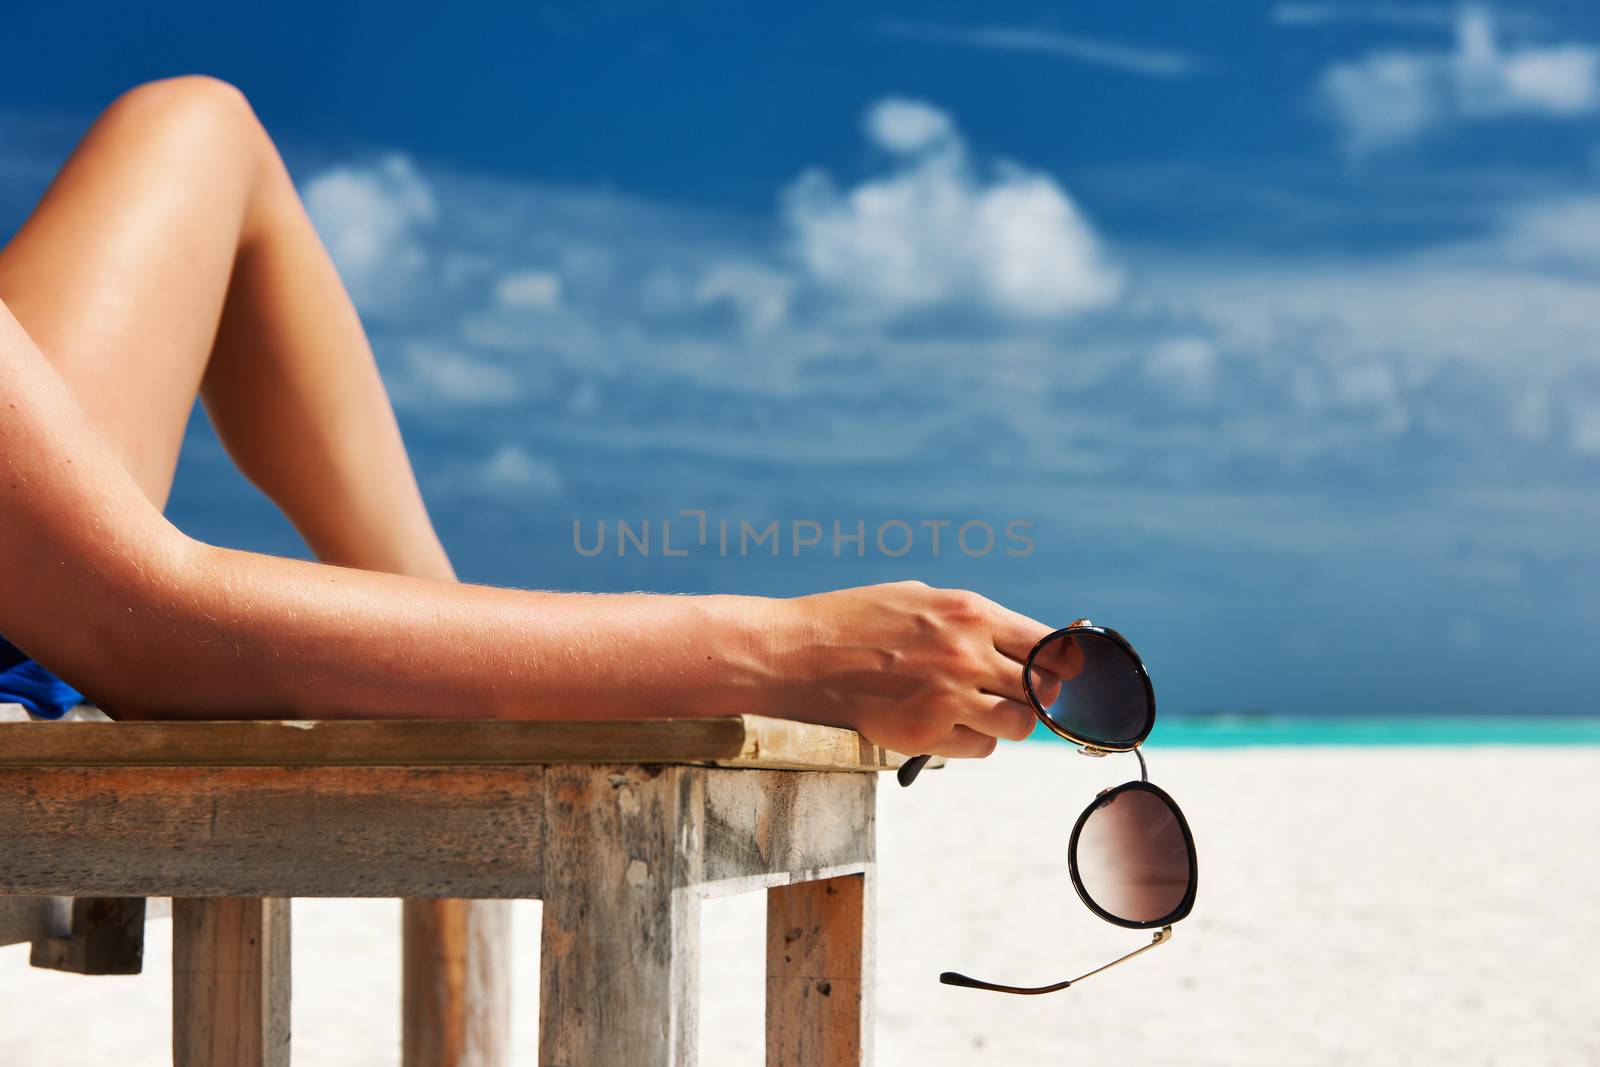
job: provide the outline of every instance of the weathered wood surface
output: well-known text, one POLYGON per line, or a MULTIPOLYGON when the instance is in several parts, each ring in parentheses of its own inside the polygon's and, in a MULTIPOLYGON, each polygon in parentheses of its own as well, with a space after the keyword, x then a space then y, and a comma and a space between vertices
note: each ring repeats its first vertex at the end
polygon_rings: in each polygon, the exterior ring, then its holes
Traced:
POLYGON ((546 779, 546 887, 541 969, 541 1064, 693 1065, 696 1061, 700 899, 711 894, 786 883, 828 872, 859 872, 834 879, 840 930, 822 937, 809 958, 815 975, 838 974, 849 1010, 811 1011, 830 1027, 848 1015, 854 1037, 831 1039, 820 1047, 853 1049, 858 1062, 870 1036, 870 998, 864 998, 864 937, 871 913, 858 888, 874 857, 873 778, 848 773, 800 775, 779 771, 618 766, 607 768, 549 768, 546 779))
POLYGON ((173 1067, 288 1067, 290 1060, 290 901, 282 899, 178 899, 174 900, 173 949, 173 1067))
POLYGON ((146 900, 142 897, 81 897, 71 901, 70 930, 63 935, 41 937, 32 943, 30 962, 34 967, 87 975, 136 975, 142 972, 146 911, 146 900))
POLYGON ((538 897, 542 878, 542 767, 407 768, 376 767, 282 768, 0 768, 0 894, 128 896, 332 896, 510 898, 538 897))
POLYGON ((403 904, 402 1067, 502 1067, 511 1062, 510 963, 511 919, 509 901, 407 900, 403 904))
POLYGON ((907 758, 868 742, 850 730, 749 715, 723 717, 593 721, 426 720, 78 722, 71 725, 43 722, 0 722, 0 767, 197 766, 402 766, 411 767, 580 763, 679 763, 761 768, 879 771, 897 768, 907 758))
POLYGON ((614 1064, 632 1067, 694 1067, 697 1061, 700 895, 704 842, 699 817, 704 805, 705 773, 688 768, 615 766, 601 772, 579 767, 550 768, 547 774, 547 882, 541 948, 540 1064, 544 1067, 614 1064))
POLYGON ((702 877, 708 895, 723 895, 862 871, 874 859, 876 777, 850 774, 792 774, 780 772, 736 771, 709 773, 706 778, 705 813, 706 858, 702 877))
POLYGON ((871 1062, 873 1003, 872 937, 874 889, 869 872, 777 887, 767 893, 766 1063, 788 1067, 843 1067, 871 1062))
MULTIPOLYGON (((91 894, 99 896, 354 896, 493 899, 543 897, 548 862, 543 849, 546 778, 556 767, 394 768, 105 768, 86 769, 12 768, 0 771, 0 894, 91 894)), ((872 776, 694 768, 705 782, 703 833, 713 844, 701 877, 712 893, 737 892, 802 879, 859 871, 870 858, 872 776)), ((577 766, 575 775, 596 774, 594 767, 577 766)))

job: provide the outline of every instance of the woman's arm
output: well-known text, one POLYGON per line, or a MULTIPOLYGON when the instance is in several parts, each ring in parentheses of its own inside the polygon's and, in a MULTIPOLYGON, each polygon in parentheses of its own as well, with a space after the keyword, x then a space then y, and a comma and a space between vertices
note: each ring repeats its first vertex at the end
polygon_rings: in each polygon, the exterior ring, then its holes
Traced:
POLYGON ((468 586, 256 555, 202 545, 180 534, 150 503, 15 319, 0 303, 0 554, 5 564, 0 631, 118 715, 130 717, 615 717, 756 712, 855 727, 874 740, 904 750, 983 756, 999 737, 1025 737, 1034 720, 1022 697, 1019 662, 1047 628, 969 593, 903 583, 779 601, 753 597, 557 594, 468 586))

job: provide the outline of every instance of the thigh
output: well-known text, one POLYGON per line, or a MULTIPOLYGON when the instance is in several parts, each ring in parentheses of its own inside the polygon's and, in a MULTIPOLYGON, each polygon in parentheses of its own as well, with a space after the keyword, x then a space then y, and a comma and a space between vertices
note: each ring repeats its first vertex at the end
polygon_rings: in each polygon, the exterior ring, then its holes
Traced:
POLYGON ((122 96, 95 122, 23 227, 0 253, 0 297, 69 385, 81 406, 112 443, 124 465, 157 507, 165 505, 188 418, 214 342, 261 158, 262 133, 242 95, 218 81, 183 77, 140 87, 122 96))

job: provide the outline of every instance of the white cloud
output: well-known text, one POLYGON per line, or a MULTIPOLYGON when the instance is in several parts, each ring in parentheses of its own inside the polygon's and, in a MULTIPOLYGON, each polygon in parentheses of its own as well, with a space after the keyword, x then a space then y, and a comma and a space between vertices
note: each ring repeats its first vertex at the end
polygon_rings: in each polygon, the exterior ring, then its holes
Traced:
POLYGON ((862 309, 891 316, 914 309, 966 307, 1009 319, 1055 319, 1110 303, 1120 291, 1121 275, 1106 262, 1095 233, 1064 190, 1048 175, 1003 162, 985 176, 973 165, 955 128, 944 113, 922 102, 890 98, 877 103, 867 115, 866 128, 879 146, 900 156, 893 172, 843 192, 819 169, 804 173, 784 194, 784 212, 801 264, 814 282, 862 309))
POLYGON ((533 455, 519 445, 507 444, 498 449, 477 471, 472 483, 477 490, 491 495, 552 497, 561 495, 564 484, 559 471, 550 461, 533 455))
POLYGON ((495 299, 501 307, 539 310, 548 310, 557 307, 561 300, 562 285, 560 276, 547 271, 519 271, 503 276, 495 285, 495 299))
POLYGON ((1294 269, 1277 268, 1267 261, 1227 264, 1173 260, 1147 268, 1146 289, 1161 294, 1162 307, 1203 315, 1221 345, 1266 351, 1306 348, 1305 342, 1293 342, 1286 331, 1298 331, 1329 351, 1329 361, 1373 357, 1386 352, 1400 354, 1409 368, 1430 373, 1456 361, 1478 372, 1504 372, 1512 383, 1539 365, 1563 369, 1600 361, 1600 289, 1586 279, 1531 273, 1501 261, 1465 260, 1453 254, 1420 254, 1376 260, 1298 264, 1294 269))
POLYGON ((1526 389, 1512 404, 1508 420, 1509 428, 1515 436, 1527 441, 1542 442, 1550 436, 1552 425, 1552 405, 1549 391, 1542 388, 1526 389))
POLYGON ((1503 50, 1496 41, 1494 21, 1486 10, 1465 8, 1457 28, 1458 38, 1454 65, 1461 109, 1466 115, 1487 117, 1522 112, 1569 116, 1593 111, 1600 102, 1600 48, 1586 43, 1503 50))
MULTIPOLYGON (((888 121, 917 150, 890 152, 887 173, 829 193, 819 219, 784 217, 794 258, 786 264, 765 228, 704 213, 488 179, 429 173, 445 224, 424 232, 430 260, 472 262, 471 272, 428 274, 442 289, 421 320, 374 335, 396 400, 495 456, 508 438, 560 462, 571 448, 638 448, 796 463, 844 458, 895 462, 951 439, 954 427, 987 424, 1007 455, 1064 477, 1302 478, 1355 469, 1374 479, 1428 465, 1431 478, 1484 479, 1534 449, 1554 471, 1589 459, 1600 402, 1600 290, 1589 252, 1593 206, 1584 198, 1528 204, 1475 243, 1350 259, 1186 257, 1174 248, 1144 251, 1130 297, 1092 318, 1018 314, 1013 293, 1037 279, 1010 279, 999 249, 1055 237, 1034 210, 990 193, 1026 193, 1030 184, 999 168, 980 176, 958 134, 910 137, 916 123, 888 121), (533 263, 560 264, 560 307, 537 317, 483 296, 533 263), (808 263, 803 222, 838 228, 839 266, 808 263), (981 205, 1018 226, 980 234, 981 205), (576 274, 571 265, 586 258, 605 268, 576 274), (770 430, 757 439, 748 432, 754 417, 770 430)), ((496 484, 524 481, 513 453, 496 484)), ((1061 194, 1047 177, 1032 175, 1048 203, 1061 194)), ((459 476, 488 493, 476 464, 459 476)))
POLYGON ((1318 87, 1319 96, 1344 130, 1346 149, 1358 155, 1389 145, 1409 141, 1442 119, 1442 107, 1433 62, 1410 53, 1377 53, 1358 62, 1335 65, 1323 74, 1318 87))
POLYGON ((1507 47, 1498 42, 1495 19, 1486 9, 1464 7, 1455 20, 1455 48, 1434 50, 1383 50, 1327 68, 1319 79, 1316 97, 1343 132, 1346 148, 1356 156, 1415 140, 1427 132, 1460 122, 1516 116, 1571 117, 1600 109, 1600 47, 1586 43, 1507 47))
POLYGON ((865 131, 871 140, 888 151, 901 154, 913 154, 954 142, 956 135, 954 124, 946 113, 922 101, 891 97, 881 101, 866 113, 864 123, 865 131))
POLYGON ((371 166, 344 166, 322 173, 307 183, 302 193, 306 207, 358 307, 365 311, 383 311, 401 304, 427 260, 419 232, 437 216, 432 190, 408 158, 395 153, 371 166))
POLYGON ((1302 359, 1289 376, 1290 394, 1301 416, 1330 419, 1354 416, 1361 420, 1362 432, 1396 433, 1407 428, 1412 420, 1411 397, 1404 395, 1393 367, 1376 357, 1351 353, 1342 353, 1334 358, 1302 359))
POLYGON ((421 341, 411 341, 404 345, 404 369, 391 375, 390 386, 396 405, 432 407, 442 405, 462 407, 516 404, 522 397, 521 379, 508 368, 462 352, 457 349, 421 341))
POLYGON ((1217 358, 1215 345, 1203 337, 1188 336, 1170 339, 1157 346, 1145 364, 1144 377, 1190 402, 1202 401, 1210 397, 1217 371, 1217 358))
POLYGON ((1558 479, 1593 461, 1600 422, 1600 196, 1526 203, 1475 242, 1350 258, 1187 255, 1177 246, 1143 249, 1129 295, 1090 319, 1065 310, 1105 303, 1118 281, 1089 228, 1051 177, 1013 165, 980 166, 947 114, 922 102, 875 107, 864 124, 883 170, 849 186, 813 173, 787 193, 781 244, 767 227, 731 216, 457 173, 426 174, 443 224, 413 230, 428 263, 429 300, 421 315, 382 321, 373 337, 397 401, 458 436, 483 460, 450 470, 474 492, 551 492, 567 459, 592 449, 806 461, 908 462, 917 454, 941 455, 973 425, 989 427, 968 458, 996 451, 1049 476, 1251 485, 1282 479, 1417 477, 1460 486, 1505 477, 1532 455, 1558 479), (547 314, 525 310, 548 297, 558 302, 547 314))
POLYGON ((1409 3, 1403 6, 1396 3, 1281 3, 1272 9, 1272 20, 1280 26, 1329 26, 1335 22, 1377 22, 1386 26, 1405 26, 1448 27, 1455 25, 1461 11, 1460 6, 1429 3, 1409 3))
POLYGON ((1489 480, 1515 469, 1528 476, 1525 448, 1538 448, 1548 471, 1587 457, 1594 424, 1586 413, 1600 411, 1600 291, 1595 278, 1563 269, 1531 269, 1516 246, 1495 238, 1405 255, 1275 269, 1264 262, 1228 264, 1197 260, 1173 273, 1174 262, 1147 265, 1141 273, 1143 291, 1159 295, 1155 307, 1170 315, 1199 316, 1206 335, 1231 354, 1217 386, 1220 446, 1265 455, 1267 449, 1298 450, 1308 464, 1363 448, 1398 469, 1426 461, 1435 472, 1453 470, 1464 480, 1489 480), (1391 449, 1380 445, 1383 435, 1396 438, 1391 449))
POLYGON ((884 20, 877 25, 879 32, 891 37, 991 51, 1035 53, 1149 77, 1174 78, 1189 76, 1203 70, 1208 64, 1201 58, 1176 50, 1136 45, 1030 27, 998 26, 960 28, 896 20, 884 20))
POLYGON ((1600 196, 1573 196, 1521 205, 1509 212, 1502 230, 1490 239, 1488 252, 1519 264, 1587 274, 1600 274, 1600 196))
POLYGON ((679 264, 651 271, 637 284, 638 308, 663 325, 682 326, 691 321, 705 325, 721 317, 729 318, 748 336, 765 336, 787 323, 799 283, 792 273, 764 264, 749 254, 721 259, 707 249, 704 261, 696 264, 679 264), (704 312, 716 313, 708 319, 704 312))
POLYGON ((1571 414, 1570 440, 1572 448, 1578 453, 1591 457, 1600 457, 1600 404, 1578 406, 1571 414))
POLYGON ((746 332, 757 335, 769 333, 784 323, 788 316, 796 282, 788 275, 751 261, 731 260, 713 264, 700 279, 694 291, 694 301, 701 306, 730 306, 738 316, 746 332))

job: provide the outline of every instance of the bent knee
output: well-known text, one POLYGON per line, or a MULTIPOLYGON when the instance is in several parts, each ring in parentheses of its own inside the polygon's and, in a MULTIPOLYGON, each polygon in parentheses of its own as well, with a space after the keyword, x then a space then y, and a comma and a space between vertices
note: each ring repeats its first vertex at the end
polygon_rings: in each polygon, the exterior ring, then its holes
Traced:
POLYGON ((183 75, 146 82, 125 92, 107 108, 106 115, 131 113, 145 119, 232 125, 255 129, 258 124, 252 108, 243 92, 230 83, 208 75, 183 75))

